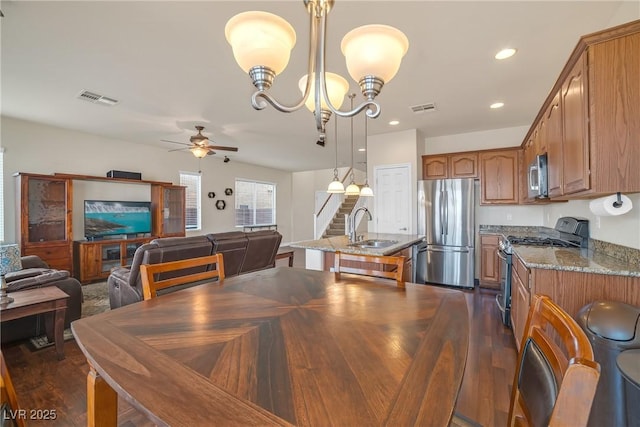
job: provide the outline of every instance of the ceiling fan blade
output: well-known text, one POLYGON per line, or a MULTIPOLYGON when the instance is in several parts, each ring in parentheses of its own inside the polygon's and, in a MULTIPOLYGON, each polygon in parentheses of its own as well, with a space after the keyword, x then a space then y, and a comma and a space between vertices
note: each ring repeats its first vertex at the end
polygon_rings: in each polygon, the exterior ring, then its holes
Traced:
POLYGON ((184 142, 179 142, 168 140, 161 139, 160 141, 163 142, 165 142, 177 144, 188 146, 192 145, 191 144, 183 143, 184 142))
POLYGON ((238 151, 238 147, 234 147, 220 146, 209 145, 205 148, 212 150, 213 149, 220 150, 237 152, 238 151))
POLYGON ((188 150, 188 148, 187 148, 179 148, 177 149, 173 149, 167 151, 169 152, 181 151, 188 150))

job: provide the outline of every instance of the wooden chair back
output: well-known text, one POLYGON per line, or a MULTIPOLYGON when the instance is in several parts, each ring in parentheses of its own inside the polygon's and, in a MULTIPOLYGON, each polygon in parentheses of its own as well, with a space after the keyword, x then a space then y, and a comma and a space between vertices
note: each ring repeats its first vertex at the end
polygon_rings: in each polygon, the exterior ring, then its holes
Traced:
POLYGON ((520 351, 512 390, 509 415, 509 426, 564 426, 581 427, 587 424, 600 373, 600 365, 595 361, 591 345, 585 333, 573 319, 547 296, 533 295, 520 351))
POLYGON ((334 270, 336 278, 340 279, 340 273, 348 273, 387 278, 396 280, 398 287, 404 287, 405 283, 404 278, 404 270, 405 256, 387 256, 367 255, 343 253, 339 251, 335 253, 335 261, 334 270))
POLYGON ((11 419, 15 424, 7 423, 7 425, 16 425, 21 427, 25 426, 25 416, 19 412, 19 406, 17 396, 2 352, 0 350, 0 370, 1 374, 0 383, 0 402, 2 405, 2 413, 3 421, 11 419))
POLYGON ((143 298, 146 300, 156 297, 158 290, 184 284, 217 278, 222 281, 225 277, 224 268, 224 262, 222 252, 212 255, 162 263, 152 264, 142 264, 140 268, 143 290, 143 298), (163 273, 168 273, 171 272, 168 278, 161 278, 163 273))

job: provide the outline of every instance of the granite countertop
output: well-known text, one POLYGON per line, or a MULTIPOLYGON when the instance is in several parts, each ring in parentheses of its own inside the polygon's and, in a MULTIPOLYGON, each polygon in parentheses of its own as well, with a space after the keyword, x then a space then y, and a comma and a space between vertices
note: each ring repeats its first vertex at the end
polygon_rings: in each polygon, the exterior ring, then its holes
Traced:
POLYGON ((331 252, 339 251, 347 253, 371 255, 390 255, 423 240, 424 236, 418 235, 395 234, 375 233, 363 233, 363 240, 375 239, 384 240, 392 240, 397 242, 389 246, 382 248, 366 248, 349 246, 348 236, 344 235, 316 240, 311 240, 289 244, 290 247, 316 250, 331 252))
MULTIPOLYGON (((590 240, 588 249, 531 246, 523 245, 512 245, 514 252, 528 268, 535 268, 612 275, 635 277, 640 277, 640 264, 639 260, 640 251, 634 249, 595 240, 590 240), (621 258, 614 257, 609 254, 622 254, 621 258)), ((540 233, 551 234, 556 230, 547 227, 515 226, 484 226, 480 225, 479 234, 499 234, 505 237, 510 235, 519 236, 536 235, 540 233)))

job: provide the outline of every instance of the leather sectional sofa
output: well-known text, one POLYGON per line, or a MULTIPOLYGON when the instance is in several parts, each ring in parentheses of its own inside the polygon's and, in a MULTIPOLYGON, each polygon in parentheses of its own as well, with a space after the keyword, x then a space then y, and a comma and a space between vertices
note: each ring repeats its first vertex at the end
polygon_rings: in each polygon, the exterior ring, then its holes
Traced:
MULTIPOLYGON (((56 286, 69 296, 65 317, 65 328, 69 327, 71 322, 81 318, 83 297, 82 287, 79 281, 69 275, 68 271, 50 269, 48 265, 39 256, 31 255, 21 258, 22 270, 10 273, 5 276, 8 288, 8 293, 40 287, 51 286, 56 286)), ((41 314, 13 320, 1 323, 1 343, 17 341, 39 336, 45 334, 45 315, 41 314)))
POLYGON ((275 258, 283 236, 276 231, 270 230, 252 232, 229 232, 188 237, 166 238, 159 238, 141 246, 135 252, 131 266, 113 269, 108 279, 109 296, 111 309, 134 303, 142 300, 142 284, 139 265, 160 263, 210 255, 216 253, 222 253, 224 257, 225 277, 233 276, 275 266, 275 258))

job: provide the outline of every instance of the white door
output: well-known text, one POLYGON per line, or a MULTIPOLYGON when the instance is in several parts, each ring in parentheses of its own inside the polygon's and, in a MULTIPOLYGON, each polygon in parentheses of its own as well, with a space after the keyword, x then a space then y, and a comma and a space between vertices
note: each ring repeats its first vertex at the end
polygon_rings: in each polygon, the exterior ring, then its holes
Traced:
POLYGON ((410 192, 411 188, 410 175, 410 165, 390 165, 375 167, 375 202, 374 221, 376 224, 376 229, 377 233, 409 234, 411 230, 410 224, 411 222, 411 199, 410 192))

